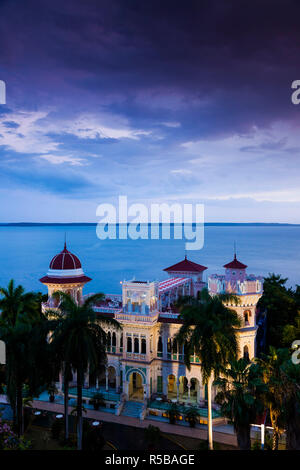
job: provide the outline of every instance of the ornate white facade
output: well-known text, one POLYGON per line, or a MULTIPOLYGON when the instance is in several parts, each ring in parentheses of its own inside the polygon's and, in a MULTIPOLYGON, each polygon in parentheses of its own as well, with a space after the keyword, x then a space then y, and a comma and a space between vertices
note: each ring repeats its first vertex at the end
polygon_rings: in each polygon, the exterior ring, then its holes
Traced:
MULTIPOLYGON (((189 371, 184 364, 183 348, 176 344, 175 336, 181 325, 175 303, 180 295, 195 295, 206 285, 212 295, 225 292, 233 293, 240 298, 240 304, 232 307, 240 314, 242 325, 238 332, 240 355, 255 357, 256 317, 256 305, 262 293, 262 278, 252 275, 248 276, 246 272, 247 266, 239 262, 235 256, 233 261, 225 266, 225 275, 213 274, 208 279, 208 285, 201 278, 206 267, 185 259, 165 270, 170 277, 161 282, 138 281, 134 280, 122 282, 122 295, 108 296, 104 303, 95 307, 95 311, 112 316, 122 325, 121 330, 108 329, 107 365, 106 370, 102 377, 87 376, 85 386, 97 389, 102 386, 105 391, 113 390, 125 400, 143 401, 152 397, 161 397, 165 400, 172 400, 181 403, 193 403, 204 404, 205 396, 205 388, 202 380, 199 359, 195 356, 191 357, 191 367, 189 371)), ((51 260, 50 267, 55 264, 55 273, 51 271, 40 281, 48 286, 49 299, 44 308, 53 306, 51 299, 52 292, 56 289, 64 290, 71 293, 76 301, 82 302, 81 289, 89 279, 82 272, 80 261, 75 257, 73 273, 70 273, 70 265, 73 255, 65 250, 51 260), (67 269, 64 265, 67 253, 68 258, 67 269), (63 282, 64 269, 66 282, 63 282)))

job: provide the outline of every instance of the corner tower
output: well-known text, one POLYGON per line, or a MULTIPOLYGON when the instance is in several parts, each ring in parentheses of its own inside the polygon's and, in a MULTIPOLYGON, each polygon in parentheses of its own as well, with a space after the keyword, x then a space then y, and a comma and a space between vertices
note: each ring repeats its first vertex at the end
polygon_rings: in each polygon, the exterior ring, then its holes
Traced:
POLYGON ((92 280, 84 274, 81 263, 78 257, 70 252, 67 248, 65 242, 63 250, 52 258, 47 274, 39 280, 39 281, 48 287, 48 301, 46 307, 55 308, 57 305, 58 301, 53 298, 53 293, 57 291, 62 291, 68 294, 73 298, 75 302, 80 303, 82 302, 82 290, 85 284, 92 280))
POLYGON ((214 274, 209 276, 208 283, 209 292, 213 295, 223 293, 233 294, 239 298, 240 302, 238 305, 230 305, 238 314, 241 320, 241 326, 238 330, 238 335, 240 355, 251 359, 255 357, 256 349, 256 334, 257 330, 256 319, 256 310, 257 304, 263 292, 263 277, 252 274, 248 275, 246 271, 247 265, 240 262, 234 253, 234 259, 230 262, 224 265, 225 271, 225 275, 214 274))

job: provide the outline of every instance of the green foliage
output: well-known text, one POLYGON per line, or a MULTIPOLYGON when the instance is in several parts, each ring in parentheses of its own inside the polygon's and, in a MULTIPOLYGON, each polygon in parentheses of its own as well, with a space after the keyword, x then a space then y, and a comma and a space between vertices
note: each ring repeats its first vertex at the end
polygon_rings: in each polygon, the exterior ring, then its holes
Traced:
POLYGON ((17 427, 19 436, 23 430, 23 410, 22 393, 25 384, 28 389, 28 395, 34 396, 40 386, 45 383, 49 368, 48 354, 49 348, 47 337, 48 332, 47 328, 48 324, 45 318, 41 313, 37 298, 33 292, 25 293, 22 286, 15 287, 13 279, 8 283, 8 288, 0 288, 0 310, 2 311, 0 319, 0 339, 4 341, 6 345, 6 353, 7 359, 6 368, 6 377, 7 393, 9 400, 14 412, 14 420, 17 427))
POLYGON ((159 442, 161 435, 160 429, 157 427, 150 424, 150 425, 144 430, 146 442, 147 440, 151 446, 152 444, 153 446, 159 442))
POLYGON ((194 407, 188 407, 185 413, 185 417, 188 421, 191 427, 194 427, 200 415, 198 408, 194 407))
POLYGON ((185 362, 188 368, 190 368, 190 356, 195 353, 200 358, 200 365, 204 382, 207 383, 212 374, 218 375, 223 366, 230 360, 236 357, 238 349, 238 345, 236 333, 236 327, 240 326, 240 320, 235 310, 226 306, 226 302, 233 304, 238 304, 238 300, 235 296, 227 295, 222 295, 210 296, 207 289, 203 289, 200 294, 199 299, 189 298, 185 301, 186 303, 179 305, 181 319, 183 320, 183 325, 177 335, 178 344, 184 344, 185 354, 185 362))
POLYGON ((290 359, 290 354, 288 349, 276 349, 270 346, 270 351, 268 355, 263 355, 257 362, 262 371, 263 378, 266 388, 263 396, 263 400, 266 408, 269 410, 272 426, 274 430, 273 435, 273 450, 277 450, 279 438, 284 430, 283 409, 283 403, 285 391, 282 385, 282 373, 281 368, 284 363, 290 359))
MULTIPOLYGON (((213 375, 217 377, 228 362, 236 358, 238 350, 237 329, 241 324, 238 313, 228 305, 239 305, 239 300, 236 296, 227 294, 211 296, 206 288, 199 293, 198 299, 191 297, 185 298, 179 303, 180 316, 184 323, 176 336, 178 343, 184 346, 185 356, 184 358, 187 368, 190 369, 190 357, 195 354, 199 358, 201 370, 202 379, 208 387, 208 403, 211 403, 211 382, 213 375)), ((209 417, 208 423, 210 448, 213 444, 212 439, 212 428, 211 413, 208 413, 209 417)))
POLYGON ((282 387, 284 391, 283 403, 284 415, 286 426, 286 434, 287 450, 300 450, 300 365, 293 364, 291 360, 287 360, 281 367, 281 373, 282 387))
POLYGON ((54 401, 55 397, 55 396, 58 392, 58 390, 54 382, 53 382, 49 384, 47 388, 47 393, 48 391, 50 401, 54 401))
POLYGON ((289 346, 294 342, 292 341, 299 340, 300 338, 300 311, 298 311, 294 319, 294 323, 292 324, 285 325, 283 328, 282 338, 283 342, 284 345, 289 346))
MULTIPOLYGON (((269 432, 265 432, 265 439, 264 446, 264 450, 272 450, 272 438, 269 432)), ((251 447, 251 450, 257 451, 262 450, 261 447, 261 440, 260 433, 258 433, 257 437, 253 443, 251 447)))
POLYGON ((78 449, 82 449, 82 391, 84 374, 88 369, 92 373, 99 373, 103 368, 106 362, 106 333, 103 327, 108 324, 116 328, 120 328, 119 323, 112 319, 104 316, 100 316, 95 313, 93 306, 96 302, 103 299, 103 294, 97 294, 89 297, 83 304, 79 305, 67 294, 63 292, 54 293, 61 301, 59 308, 59 312, 55 311, 49 313, 55 320, 54 328, 51 345, 59 358, 67 365, 69 369, 76 370, 77 374, 77 435, 78 433, 77 441, 78 449))
POLYGON ((10 425, 0 419, 0 450, 26 450, 30 448, 31 443, 27 440, 22 437, 20 438, 17 436, 10 425))
POLYGON ((51 428, 51 432, 52 438, 58 441, 60 441, 61 440, 63 436, 64 426, 64 419, 55 419, 52 424, 51 428))
POLYGON ((98 407, 105 406, 105 402, 104 397, 102 393, 96 392, 93 396, 91 402, 96 410, 100 408, 98 407))
POLYGON ((255 422, 257 416, 263 413, 264 407, 262 396, 266 388, 262 378, 262 373, 259 367, 255 364, 253 364, 243 358, 231 361, 230 368, 224 368, 222 377, 215 381, 219 391, 214 400, 221 405, 221 413, 233 422, 234 428, 237 434, 238 444, 241 449, 250 449, 250 424, 255 422))
POLYGON ((272 346, 277 348, 281 348, 290 345, 292 330, 286 325, 291 325, 296 327, 296 320, 300 306, 300 291, 298 285, 295 291, 286 287, 287 279, 275 274, 269 274, 269 276, 264 278, 263 294, 258 303, 258 307, 263 311, 267 311, 267 326, 266 337, 267 347, 272 346))
POLYGON ((94 426, 87 421, 88 420, 84 420, 83 427, 83 450, 94 452, 95 451, 101 451, 106 441, 105 440, 102 434, 102 430, 101 426, 94 426))
MULTIPOLYGON (((198 451, 207 451, 209 450, 209 446, 208 441, 201 441, 198 447, 198 451)), ((214 441, 213 446, 214 450, 221 450, 221 447, 219 443, 215 442, 214 441)))
POLYGON ((175 424, 179 416, 179 409, 177 403, 171 403, 169 407, 167 412, 169 419, 170 424, 175 424))

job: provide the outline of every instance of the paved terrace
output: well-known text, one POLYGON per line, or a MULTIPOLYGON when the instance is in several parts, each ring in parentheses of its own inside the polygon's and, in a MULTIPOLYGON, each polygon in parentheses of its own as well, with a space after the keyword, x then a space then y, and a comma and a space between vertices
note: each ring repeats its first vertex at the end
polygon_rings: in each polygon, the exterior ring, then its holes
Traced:
MULTIPOLYGON (((147 428, 149 425, 154 423, 151 419, 146 419, 142 422, 140 419, 127 416, 118 416, 106 412, 98 411, 91 409, 87 409, 84 417, 101 421, 114 423, 131 426, 138 428, 147 428)), ((203 440, 207 440, 207 430, 206 426, 200 426, 195 428, 179 425, 171 425, 171 424, 155 420, 155 424, 164 433, 189 437, 203 440)), ((228 445, 237 446, 237 441, 232 426, 226 426, 214 427, 214 441, 228 445)), ((36 400, 34 400, 33 407, 37 409, 60 413, 64 413, 64 408, 63 404, 53 403, 36 400)), ((73 407, 69 406, 69 413, 72 413, 73 407)))

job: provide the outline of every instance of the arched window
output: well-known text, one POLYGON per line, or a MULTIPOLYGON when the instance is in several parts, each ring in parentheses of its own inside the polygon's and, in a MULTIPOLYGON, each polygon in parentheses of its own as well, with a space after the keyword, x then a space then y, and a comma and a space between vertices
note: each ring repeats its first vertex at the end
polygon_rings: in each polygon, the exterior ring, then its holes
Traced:
POLYGON ((107 350, 110 351, 111 345, 111 332, 108 332, 107 335, 107 350))
POLYGON ((157 352, 159 357, 161 357, 163 353, 163 345, 161 336, 159 336, 157 347, 157 352))
POLYGON ((141 352, 142 354, 146 354, 146 339, 144 338, 142 338, 141 343, 141 352))
POLYGON ((127 337, 127 352, 130 352, 131 354, 132 350, 132 339, 131 337, 127 337))
POLYGON ((122 353, 123 347, 123 335, 121 332, 120 337, 120 349, 122 353))
POLYGON ((246 312, 245 310, 243 314, 244 316, 244 323, 245 325, 249 325, 249 318, 251 314, 252 313, 248 310, 246 310, 246 312))
POLYGON ((245 345, 243 349, 243 353, 244 359, 250 360, 249 359, 249 350, 247 345, 245 345))
POLYGON ((172 342, 171 338, 168 338, 167 345, 167 354, 169 359, 171 358, 172 346, 172 342))
POLYGON ((175 338, 173 341, 173 345, 172 350, 174 354, 177 354, 177 341, 175 338))
POLYGON ((138 338, 134 338, 134 353, 139 353, 139 340, 138 338))
POLYGON ((112 337, 112 346, 114 346, 115 348, 116 344, 116 334, 117 333, 113 332, 112 337))

